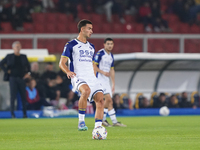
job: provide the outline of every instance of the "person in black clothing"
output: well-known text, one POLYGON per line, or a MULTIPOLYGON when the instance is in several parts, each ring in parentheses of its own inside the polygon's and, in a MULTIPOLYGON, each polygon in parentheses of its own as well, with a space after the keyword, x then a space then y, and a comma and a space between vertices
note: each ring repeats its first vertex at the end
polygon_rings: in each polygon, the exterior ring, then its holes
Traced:
POLYGON ((192 102, 188 101, 188 96, 186 92, 182 92, 181 96, 181 100, 179 104, 181 108, 196 108, 196 106, 190 103, 192 102))
POLYGON ((152 17, 154 24, 154 31, 157 32, 163 31, 164 32, 171 32, 171 30, 168 25, 168 22, 162 18, 162 12, 161 12, 159 4, 155 1, 156 2, 153 2, 151 9, 152 13, 152 17))
POLYGON ((151 108, 150 105, 150 104, 149 100, 145 97, 143 97, 141 101, 140 109, 141 108, 151 108))
POLYGON ((57 85, 61 83, 62 81, 62 80, 59 76, 57 79, 57 74, 54 70, 53 72, 53 65, 50 61, 48 64, 47 62, 46 70, 41 76, 41 80, 42 80, 45 87, 46 95, 51 100, 56 100, 55 102, 57 101, 58 102, 60 98, 60 90, 59 90, 57 85))
POLYGON ((9 76, 10 94, 11 100, 10 98, 11 108, 11 112, 12 118, 15 118, 14 109, 14 102, 17 96, 18 91, 19 92, 21 97, 23 108, 23 117, 26 118, 27 118, 26 109, 26 91, 25 89, 26 87, 24 79, 30 77, 30 65, 26 56, 27 55, 20 54, 21 46, 20 42, 19 41, 15 41, 12 45, 14 52, 15 53, 9 54, 1 61, 0 66, 3 70, 5 74, 3 75, 9 76))
POLYGON ((157 100, 154 100, 153 107, 156 108, 160 108, 164 106, 167 106, 166 98, 165 93, 160 93, 160 94, 157 100))
POLYGON ((75 102, 75 101, 79 99, 78 95, 71 90, 72 89, 71 80, 72 79, 68 79, 65 73, 61 70, 58 72, 58 76, 62 78, 62 81, 59 85, 58 83, 58 88, 61 92, 61 97, 66 98, 67 98, 67 101, 66 106, 69 108, 73 106, 75 102))
POLYGON ((172 94, 174 95, 171 95, 168 106, 168 108, 179 108, 178 100, 176 96, 177 95, 172 94))
POLYGON ((118 94, 114 94, 113 99, 113 106, 116 111, 119 109, 125 109, 124 105, 121 103, 120 102, 120 95, 118 94))

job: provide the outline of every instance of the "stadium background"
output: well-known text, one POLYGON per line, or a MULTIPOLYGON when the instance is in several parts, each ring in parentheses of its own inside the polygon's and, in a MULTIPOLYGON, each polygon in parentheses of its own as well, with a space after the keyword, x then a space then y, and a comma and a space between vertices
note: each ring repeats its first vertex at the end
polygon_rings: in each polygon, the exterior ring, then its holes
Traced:
MULTIPOLYGON (((102 48, 103 39, 107 37, 111 37, 114 39, 115 45, 113 52, 115 54, 139 52, 162 53, 199 53, 200 28, 197 23, 191 24, 180 21, 179 17, 173 12, 173 8, 175 0, 163 0, 157 1, 162 12, 162 18, 167 21, 172 32, 168 33, 169 32, 146 32, 143 23, 138 22, 138 13, 130 14, 123 13, 123 17, 125 21, 122 22, 118 14, 112 13, 112 22, 107 21, 105 14, 99 14, 92 10, 91 0, 85 0, 87 7, 81 2, 76 1, 75 9, 77 10, 77 17, 75 18, 73 14, 68 12, 67 14, 59 12, 59 0, 54 0, 54 8, 45 8, 41 6, 41 12, 31 12, 32 22, 23 22, 23 29, 13 29, 12 23, 7 21, 1 21, 0 40, 1 38, 0 47, 2 49, 11 49, 11 45, 15 40, 19 40, 21 42, 23 49, 48 49, 49 54, 54 54, 58 58, 54 69, 58 70, 58 66, 57 64, 61 53, 66 42, 76 37, 77 33, 77 22, 82 19, 88 19, 93 22, 94 30, 93 28, 94 33, 89 41, 94 44, 97 50, 102 48)), ((198 64, 194 64, 198 67, 191 70, 187 68, 184 75, 176 70, 167 72, 162 80, 164 82, 168 82, 168 86, 166 91, 157 91, 155 92, 163 92, 176 93, 186 91, 190 94, 194 92, 198 91, 199 79, 199 71, 198 64), (173 87, 173 83, 178 80, 179 80, 177 87, 181 86, 183 82, 187 81, 188 85, 181 89, 174 88, 174 91, 167 91, 169 89, 173 87), (168 79, 168 75, 175 78, 168 79)), ((137 83, 132 84, 137 88, 131 97, 134 103, 137 93, 144 92, 149 99, 154 91, 153 86, 155 78, 159 69, 155 67, 154 72, 142 71, 138 74, 136 79, 137 83), (151 87, 146 91, 144 87, 151 87), (148 75, 148 79, 144 76, 148 75)), ((116 72, 117 92, 124 93, 129 92, 121 88, 121 85, 128 88, 128 82, 132 73, 132 72, 123 71, 123 72, 116 72), (122 80, 123 77, 128 77, 126 78, 122 80)), ((17 1, 16 7, 20 7, 29 1, 22 0, 17 1)), ((9 1, 5 1, 4 7, 10 7, 9 1)), ((152 66, 156 66, 161 62, 157 62, 152 66)), ((1 82, 2 87, 5 87, 5 83, 1 82)), ((6 93, 9 94, 7 89, 2 96, 6 93)), ((43 62, 39 68, 43 68, 43 62)), ((42 1, 37 1, 41 3, 42 6, 42 1)), ((197 20, 199 19, 197 15, 197 20)))

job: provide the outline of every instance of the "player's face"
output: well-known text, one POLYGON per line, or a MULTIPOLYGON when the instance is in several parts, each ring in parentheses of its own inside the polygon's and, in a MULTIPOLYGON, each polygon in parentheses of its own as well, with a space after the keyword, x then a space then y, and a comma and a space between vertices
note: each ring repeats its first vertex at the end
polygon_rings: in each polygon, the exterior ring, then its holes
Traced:
POLYGON ((108 51, 112 51, 112 50, 114 46, 114 42, 112 41, 106 41, 106 43, 104 43, 104 49, 108 51))
POLYGON ((84 26, 83 29, 83 33, 86 38, 89 38, 92 34, 93 33, 92 28, 93 28, 92 24, 86 24, 85 28, 84 26))

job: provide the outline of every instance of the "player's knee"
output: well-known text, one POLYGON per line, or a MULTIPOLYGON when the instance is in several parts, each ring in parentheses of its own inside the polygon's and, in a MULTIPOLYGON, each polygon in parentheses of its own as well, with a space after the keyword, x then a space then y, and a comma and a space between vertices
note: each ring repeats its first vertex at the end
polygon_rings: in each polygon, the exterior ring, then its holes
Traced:
POLYGON ((103 97, 100 97, 95 100, 96 104, 96 108, 97 107, 103 108, 104 106, 104 102, 103 97))
POLYGON ((90 92, 90 88, 86 88, 81 91, 81 95, 88 98, 90 94, 91 90, 90 92))

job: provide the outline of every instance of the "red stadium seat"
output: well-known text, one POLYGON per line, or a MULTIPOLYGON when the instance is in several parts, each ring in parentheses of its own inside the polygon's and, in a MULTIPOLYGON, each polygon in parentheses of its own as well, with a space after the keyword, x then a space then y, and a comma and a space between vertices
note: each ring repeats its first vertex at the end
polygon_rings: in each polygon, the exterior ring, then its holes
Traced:
POLYGON ((190 27, 190 32, 193 33, 199 34, 200 32, 200 27, 196 25, 194 25, 190 27))
POLYGON ((135 19, 132 15, 125 15, 124 18, 127 24, 128 23, 132 23, 136 20, 135 19))
POLYGON ((95 23, 93 23, 93 32, 96 33, 101 33, 102 31, 102 29, 101 24, 95 23))
POLYGON ((54 22, 54 24, 48 23, 45 25, 45 32, 48 33, 56 33, 57 31, 56 30, 56 26, 54 22))
POLYGON ((124 33, 124 28, 122 24, 118 23, 113 23, 115 24, 111 24, 111 32, 114 33, 124 33))
POLYGON ((38 39, 37 45, 38 43, 37 48, 47 48, 45 47, 46 45, 46 40, 44 39, 38 39))
POLYGON ((32 17, 34 21, 34 23, 44 23, 46 20, 46 14, 44 13, 33 13, 33 16, 32 17))
POLYGON ((67 24, 62 23, 58 22, 56 24, 56 32, 59 33, 66 33, 67 31, 67 24))
POLYGON ((111 24, 107 23, 102 23, 102 33, 111 33, 111 28, 112 28, 111 24))
POLYGON ((77 23, 73 22, 72 22, 68 24, 67 29, 67 33, 77 33, 78 31, 77 27, 77 23))
POLYGON ((180 23, 176 22, 178 23, 173 23, 169 24, 170 29, 171 28, 173 33, 180 33, 180 29, 181 23, 180 23))
POLYGON ((57 53, 56 50, 55 44, 55 40, 53 39, 47 39, 45 42, 45 48, 47 48, 50 54, 51 53, 57 53))
POLYGON ((94 13, 90 14, 91 19, 90 17, 91 21, 95 24, 98 23, 102 23, 102 17, 104 16, 97 14, 94 13))
POLYGON ((44 33, 45 32, 45 28, 44 23, 36 22, 34 25, 34 33, 44 33))
POLYGON ((48 24, 51 23, 55 23, 57 20, 57 13, 46 13, 46 21, 48 24))
POLYGON ((79 13, 78 16, 80 20, 85 19, 90 20, 90 15, 86 13, 79 13))
POLYGON ((70 39, 56 39, 54 40, 55 44, 55 52, 58 53, 62 53, 65 45, 69 40, 70 39))
POLYGON ((185 53, 200 53, 200 48, 199 50, 200 44, 200 40, 198 39, 186 39, 185 42, 185 53))
POLYGON ((62 14, 60 13, 58 14, 57 15, 57 23, 60 23, 67 24, 68 20, 68 18, 66 14, 62 14))
POLYGON ((12 46, 13 40, 7 39, 2 39, 1 42, 1 49, 12 49, 12 46))
POLYGON ((2 32, 7 33, 12 33, 13 29, 10 22, 3 22, 2 21, 1 26, 3 30, 2 32))
POLYGON ((24 31, 27 33, 33 33, 34 32, 34 28, 33 23, 23 23, 24 31))
POLYGON ((182 23, 179 27, 180 29, 180 33, 190 33, 190 28, 188 24, 182 23))
POLYGON ((137 23, 136 25, 135 23, 135 32, 138 33, 144 33, 144 25, 142 24, 137 23))

